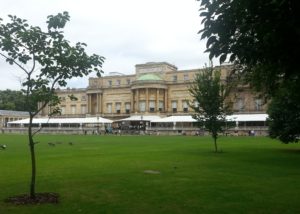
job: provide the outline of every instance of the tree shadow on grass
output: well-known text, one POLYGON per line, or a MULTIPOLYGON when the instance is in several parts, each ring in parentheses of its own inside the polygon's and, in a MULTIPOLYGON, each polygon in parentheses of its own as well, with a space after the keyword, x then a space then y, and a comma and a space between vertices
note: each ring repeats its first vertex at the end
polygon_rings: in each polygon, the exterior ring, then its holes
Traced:
POLYGON ((275 151, 283 153, 296 154, 300 155, 300 149, 296 148, 292 149, 294 148, 286 148, 282 149, 283 148, 279 149, 275 149, 275 151))

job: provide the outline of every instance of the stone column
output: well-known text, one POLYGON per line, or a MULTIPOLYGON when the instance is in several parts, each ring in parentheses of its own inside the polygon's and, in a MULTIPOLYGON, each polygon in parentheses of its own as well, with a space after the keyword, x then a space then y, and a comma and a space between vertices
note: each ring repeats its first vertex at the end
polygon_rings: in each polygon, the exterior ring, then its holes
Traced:
POLYGON ((131 107, 130 111, 131 113, 134 112, 135 108, 134 107, 134 90, 132 90, 131 93, 132 93, 131 96, 131 102, 130 109, 131 107))
POLYGON ((150 89, 146 88, 146 111, 144 112, 148 112, 149 110, 149 90, 150 89))
POLYGON ((102 101, 103 97, 102 99, 102 95, 103 94, 99 93, 99 100, 98 111, 101 115, 102 111, 102 104, 103 102, 102 101))
POLYGON ((136 111, 139 112, 139 89, 136 89, 136 111))
POLYGON ((156 89, 156 112, 159 112, 159 89, 156 89))
POLYGON ((99 94, 99 99, 100 97, 99 101, 100 101, 99 109, 99 113, 103 113, 102 110, 103 112, 103 107, 102 109, 103 103, 103 98, 102 94, 99 94))
POLYGON ((97 92, 96 97, 96 112, 94 113, 98 114, 99 112, 99 105, 100 107, 99 103, 100 105, 99 100, 99 95, 97 92))
POLYGON ((164 100, 164 111, 167 112, 168 110, 168 89, 165 89, 164 100))
POLYGON ((91 99, 91 94, 88 94, 88 114, 91 114, 92 110, 91 99))
POLYGON ((104 111, 104 96, 102 92, 101 97, 101 112, 103 115, 104 111))

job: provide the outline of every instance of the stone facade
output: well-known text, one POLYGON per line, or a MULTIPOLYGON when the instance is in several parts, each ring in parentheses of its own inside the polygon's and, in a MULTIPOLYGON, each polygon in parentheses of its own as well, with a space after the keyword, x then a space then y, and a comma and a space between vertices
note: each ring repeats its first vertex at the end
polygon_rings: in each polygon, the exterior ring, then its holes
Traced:
MULTIPOLYGON (((74 89, 55 90, 61 99, 60 110, 61 108, 61 116, 64 117, 85 117, 88 111, 87 112, 88 106, 88 99, 87 90, 85 89, 76 89, 72 88, 74 89), (77 100, 73 100, 68 96, 73 95, 77 98, 77 100)), ((50 111, 51 113, 51 109, 50 107, 46 107, 42 110, 41 115, 43 116, 48 115, 50 111)))
MULTIPOLYGON (((135 114, 140 115, 159 115, 163 116, 193 114, 193 112, 189 105, 193 100, 188 90, 195 77, 196 73, 203 71, 202 69, 180 70, 175 66, 165 62, 153 63, 139 64, 135 66, 136 70, 134 75, 125 75, 117 73, 99 78, 90 78, 88 87, 85 89, 71 89, 57 90, 57 94, 63 99, 60 105, 62 112, 62 116, 73 117, 99 116, 112 119, 121 119, 135 114), (68 96, 72 94, 77 97, 77 101, 72 101, 68 96)), ((233 108, 234 112, 249 113, 264 113, 266 108, 261 99, 251 92, 248 86, 239 86, 232 92, 230 100, 233 102, 233 108)), ((230 66, 223 66, 216 68, 221 70, 221 78, 225 82, 230 72, 230 66)), ((42 113, 44 117, 51 109, 45 108, 42 113)))

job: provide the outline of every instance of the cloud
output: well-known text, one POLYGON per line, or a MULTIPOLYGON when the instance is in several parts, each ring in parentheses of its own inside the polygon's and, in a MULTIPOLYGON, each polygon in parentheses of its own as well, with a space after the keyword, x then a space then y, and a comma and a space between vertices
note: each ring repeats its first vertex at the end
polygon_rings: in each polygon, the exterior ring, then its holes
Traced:
MULTIPOLYGON (((201 68, 208 60, 208 55, 203 53, 205 49, 205 41, 200 41, 200 37, 197 33, 201 28, 198 7, 199 9, 199 2, 192 0, 121 0, 45 0, 41 1, 33 0, 12 0, 8 1, 0 0, 1 7, 0 12, 0 17, 4 19, 9 13, 28 20, 29 24, 41 26, 44 30, 46 26, 45 22, 47 15, 54 14, 64 11, 69 11, 71 18, 64 31, 66 38, 74 43, 78 41, 88 43, 87 52, 91 54, 94 53, 104 56, 106 59, 103 68, 106 74, 117 71, 127 74, 132 74, 135 70, 135 65, 152 61, 166 61, 175 65, 180 69, 201 68)), ((0 70, 1 80, 5 80, 5 84, 0 84, 0 89, 18 89, 20 84, 13 75, 20 75, 20 73, 16 73, 17 67, 7 66, 4 60, 0 58, 0 70)), ((87 78, 70 80, 70 87, 86 87, 88 83, 87 78)))

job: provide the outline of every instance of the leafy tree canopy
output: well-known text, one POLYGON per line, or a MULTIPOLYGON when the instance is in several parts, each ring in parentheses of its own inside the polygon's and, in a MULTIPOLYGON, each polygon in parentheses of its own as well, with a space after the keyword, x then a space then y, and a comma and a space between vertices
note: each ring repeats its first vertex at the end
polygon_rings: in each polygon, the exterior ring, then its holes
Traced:
POLYGON ((261 86, 265 84, 269 85, 270 80, 275 83, 277 79, 294 77, 292 76, 298 76, 299 68, 297 61, 299 56, 298 51, 300 47, 300 15, 298 12, 298 0, 259 0, 255 1, 247 0, 201 0, 201 11, 200 15, 203 19, 204 28, 200 31, 202 39, 207 38, 207 51, 210 55, 210 58, 219 57, 221 63, 227 59, 228 61, 242 65, 244 70, 250 72, 255 72, 257 67, 262 66, 264 71, 258 70, 259 74, 257 74, 263 81, 261 86))
POLYGON ((269 119, 269 123, 270 135, 271 137, 280 139, 284 143, 294 142, 298 142, 300 138, 300 106, 299 102, 300 98, 300 85, 294 81, 290 81, 285 87, 281 87, 278 93, 273 97, 268 109, 269 119))

